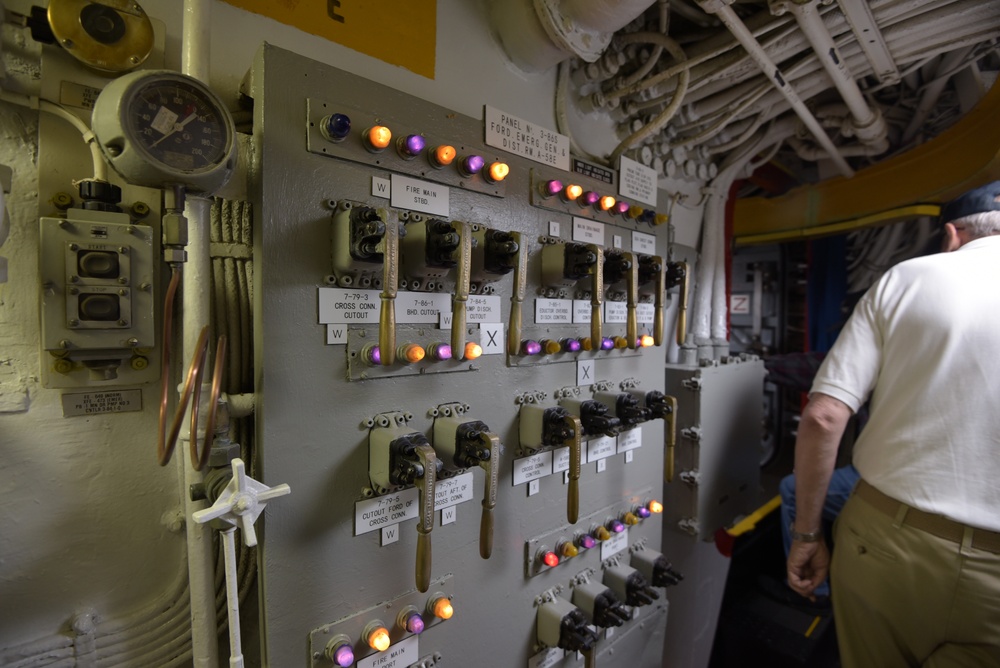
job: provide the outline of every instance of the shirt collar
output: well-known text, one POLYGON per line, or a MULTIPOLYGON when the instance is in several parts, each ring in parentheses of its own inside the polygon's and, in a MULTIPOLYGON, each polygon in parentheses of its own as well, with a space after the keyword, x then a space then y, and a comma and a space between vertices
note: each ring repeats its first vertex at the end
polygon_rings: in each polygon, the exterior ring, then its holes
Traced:
POLYGON ((1000 246, 1000 235, 991 235, 989 236, 981 237, 973 240, 965 244, 958 249, 959 251, 968 249, 970 250, 980 248, 984 248, 996 246, 1000 246))

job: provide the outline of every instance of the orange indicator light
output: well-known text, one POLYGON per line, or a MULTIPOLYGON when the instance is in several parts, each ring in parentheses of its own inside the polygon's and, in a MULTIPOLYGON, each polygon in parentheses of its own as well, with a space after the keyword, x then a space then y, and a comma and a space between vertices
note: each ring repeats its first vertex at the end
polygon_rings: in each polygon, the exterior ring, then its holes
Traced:
POLYGON ((649 510, 653 513, 662 513, 663 509, 663 504, 655 500, 651 500, 648 505, 649 510))
POLYGON ((495 162, 490 165, 488 172, 488 180, 495 182, 503 181, 509 173, 509 167, 506 163, 500 162, 495 162))
POLYGON ((654 219, 653 224, 657 226, 667 223, 671 217, 667 214, 656 214, 654 219))
POLYGON ((633 526, 638 524, 640 520, 635 514, 629 512, 624 515, 623 521, 626 525, 633 526))
POLYGON ((365 136, 366 141, 371 150, 381 151, 388 147, 392 138, 392 134, 388 127, 382 126, 373 126, 366 131, 365 136))
POLYGON ((556 354, 562 351, 562 347, 559 341, 553 340, 543 340, 542 343, 545 354, 556 354))
POLYGON ((626 349, 628 345, 628 341, 625 337, 617 336, 613 337, 614 347, 618 349, 626 349))
POLYGON ((475 360, 482 356, 483 352, 482 348, 479 344, 472 342, 467 342, 465 349, 465 358, 471 360, 475 360))
POLYGON ((454 609, 448 597, 440 596, 432 602, 432 611, 435 616, 443 620, 447 620, 453 617, 454 609))
POLYGON ((560 547, 560 552, 563 558, 571 558, 577 556, 579 552, 578 548, 571 542, 563 542, 560 547))
POLYGON ((432 162, 435 166, 442 167, 450 165, 455 159, 457 155, 457 151, 453 146, 447 145, 440 145, 435 148, 431 154, 432 162))
POLYGON ((634 205, 629 208, 629 210, 626 217, 633 219, 637 219, 644 213, 644 207, 634 205))
POLYGON ((383 626, 377 626, 368 631, 365 635, 366 643, 373 649, 381 653, 390 647, 391 642, 388 630, 383 626))
POLYGON ((647 335, 642 335, 640 338, 640 344, 643 348, 650 347, 654 345, 655 341, 654 337, 647 335))
POLYGON ((599 201, 599 208, 603 211, 607 211, 614 207, 616 202, 615 198, 611 196, 603 196, 599 201))
POLYGON ((582 195, 583 191, 582 186, 574 184, 570 184, 565 187, 563 197, 568 201, 574 201, 582 195))
POLYGON ((426 354, 424 348, 416 344, 409 343, 400 346, 398 354, 407 363, 416 363, 422 361, 426 354))
POLYGON ((589 337, 585 337, 581 339, 581 345, 583 350, 588 351, 593 350, 593 345, 592 341, 589 337))
POLYGON ((598 526, 591 534, 600 541, 607 541, 610 537, 610 533, 607 528, 603 526, 598 526))

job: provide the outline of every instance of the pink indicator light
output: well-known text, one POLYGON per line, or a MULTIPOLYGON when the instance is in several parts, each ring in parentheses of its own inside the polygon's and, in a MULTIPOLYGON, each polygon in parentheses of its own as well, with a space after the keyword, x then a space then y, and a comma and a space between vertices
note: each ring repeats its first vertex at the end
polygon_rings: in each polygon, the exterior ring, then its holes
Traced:
POLYGON ((562 192, 563 184, 557 180, 548 180, 543 187, 543 194, 547 197, 552 197, 562 192))
POLYGON ((372 345, 365 350, 364 354, 367 359, 368 363, 375 365, 381 365, 381 360, 380 349, 378 345, 372 345))
POLYGON ((605 351, 614 349, 615 345, 613 340, 610 338, 604 337, 601 342, 601 349, 605 351))
POLYGON ((421 616, 416 613, 411 614, 406 621, 406 630, 411 633, 416 634, 422 633, 425 628, 425 624, 421 616))
POLYGON ((579 340, 569 338, 571 339, 564 339, 562 342, 563 349, 568 352, 579 352, 583 346, 579 340))
POLYGON ((411 134, 406 137, 401 148, 402 152, 410 156, 417 156, 423 151, 426 145, 424 137, 415 134, 411 134))
POLYGON ((450 345, 442 343, 434 344, 429 348, 429 353, 431 358, 436 361, 444 361, 452 358, 453 352, 450 345))
POLYGON ((588 191, 582 194, 580 199, 581 205, 586 206, 592 206, 598 202, 601 199, 599 194, 593 191, 588 191))
POLYGON ((542 347, 540 343, 536 341, 532 340, 526 340, 522 342, 522 350, 523 354, 528 355, 537 355, 541 353, 542 347))
POLYGON ((547 567, 552 568, 559 564, 559 557, 554 551, 548 551, 543 554, 542 561, 547 567))
POLYGON ((579 538, 579 546, 586 549, 591 549, 597 545, 597 541, 594 537, 589 534, 585 534, 579 538))
POLYGON ((461 165, 461 171, 469 176, 479 173, 485 165, 485 161, 483 157, 478 155, 470 155, 462 160, 461 165))
POLYGON ((619 533, 623 532, 626 527, 623 523, 617 520, 613 520, 613 521, 609 523, 608 527, 611 531, 615 533, 619 533))
POLYGON ((644 506, 640 506, 637 511, 638 516, 643 519, 650 517, 651 513, 649 509, 644 506))
POLYGON ((613 211, 618 214, 623 216, 629 212, 630 206, 627 202, 622 201, 618 201, 613 208, 613 211))
POLYGON ((347 668, 354 664, 355 657, 351 645, 345 643, 339 646, 333 653, 333 661, 335 665, 341 668, 347 668))

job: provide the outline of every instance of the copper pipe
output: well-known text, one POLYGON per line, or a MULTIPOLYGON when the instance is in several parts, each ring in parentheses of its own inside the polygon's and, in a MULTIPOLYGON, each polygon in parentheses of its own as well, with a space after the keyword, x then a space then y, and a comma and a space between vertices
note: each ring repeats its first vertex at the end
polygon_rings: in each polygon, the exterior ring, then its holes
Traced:
POLYGON ((185 410, 191 398, 192 393, 198 385, 199 377, 207 355, 207 347, 206 342, 208 334, 208 326, 202 329, 195 347, 195 352, 192 358, 171 427, 167 442, 169 452, 172 453, 182 424, 185 410))
POLYGON ((161 365, 161 393, 157 449, 157 457, 160 465, 164 466, 170 461, 175 443, 172 440, 168 449, 165 432, 169 400, 170 362, 170 352, 172 341, 172 328, 174 301, 181 277, 180 267, 176 265, 171 265, 171 279, 165 296, 164 305, 161 365))
POLYGON ((204 436, 200 456, 198 452, 197 426, 200 407, 200 398, 201 382, 195 389, 191 414, 189 448, 192 465, 195 471, 200 471, 207 465, 214 435, 215 421, 217 412, 218 400, 221 390, 222 374, 228 339, 224 336, 220 336, 217 343, 212 385, 209 401, 204 436))

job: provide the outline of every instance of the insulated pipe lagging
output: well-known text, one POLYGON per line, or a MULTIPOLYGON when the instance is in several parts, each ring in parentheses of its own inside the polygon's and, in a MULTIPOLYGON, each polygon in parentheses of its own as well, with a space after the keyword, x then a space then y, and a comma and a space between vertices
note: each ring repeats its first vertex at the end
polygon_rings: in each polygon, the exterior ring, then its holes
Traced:
POLYGON ((560 6, 560 13, 565 20, 571 22, 575 27, 598 32, 612 33, 616 32, 630 23, 638 17, 657 0, 563 0, 560 6))
POLYGON ((770 76, 771 82, 782 94, 792 108, 819 143, 829 154, 830 159, 835 163, 842 175, 849 178, 855 173, 843 157, 839 155, 837 149, 825 132, 794 90, 785 80, 780 70, 772 61, 741 20, 730 7, 719 0, 701 0, 700 5, 707 11, 718 16, 734 36, 744 47, 761 69, 770 76))

